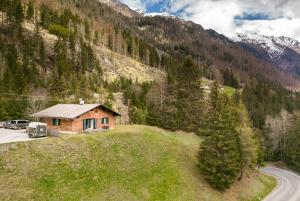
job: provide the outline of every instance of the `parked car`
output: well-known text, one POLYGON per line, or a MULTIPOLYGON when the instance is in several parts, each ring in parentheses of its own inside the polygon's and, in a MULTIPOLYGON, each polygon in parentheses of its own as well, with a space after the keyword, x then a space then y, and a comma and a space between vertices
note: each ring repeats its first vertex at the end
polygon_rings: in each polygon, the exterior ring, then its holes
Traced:
POLYGON ((27 132, 29 137, 31 138, 46 137, 47 135, 47 124, 38 122, 31 122, 27 128, 27 132))
POLYGON ((3 128, 5 123, 6 122, 0 122, 0 128, 3 128))
POLYGON ((5 123, 4 121, 3 128, 8 129, 10 126, 10 122, 12 121, 6 121, 5 123))
POLYGON ((10 128, 11 129, 19 129, 17 130, 21 129, 25 129, 28 125, 29 127, 29 121, 27 120, 14 120, 10 121, 9 129, 10 128))

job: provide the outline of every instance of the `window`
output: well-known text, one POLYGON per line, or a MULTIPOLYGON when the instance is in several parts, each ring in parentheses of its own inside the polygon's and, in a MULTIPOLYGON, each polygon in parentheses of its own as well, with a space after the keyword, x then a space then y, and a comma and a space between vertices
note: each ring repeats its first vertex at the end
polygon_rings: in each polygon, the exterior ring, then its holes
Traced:
POLYGON ((52 122, 54 126, 59 126, 60 124, 60 119, 53 119, 53 122, 52 122))
POLYGON ((109 122, 109 118, 108 117, 104 117, 103 119, 102 117, 102 124, 108 124, 109 122))
POLYGON ((96 123, 96 119, 84 119, 83 122, 83 130, 92 129, 96 129, 97 127, 96 123))

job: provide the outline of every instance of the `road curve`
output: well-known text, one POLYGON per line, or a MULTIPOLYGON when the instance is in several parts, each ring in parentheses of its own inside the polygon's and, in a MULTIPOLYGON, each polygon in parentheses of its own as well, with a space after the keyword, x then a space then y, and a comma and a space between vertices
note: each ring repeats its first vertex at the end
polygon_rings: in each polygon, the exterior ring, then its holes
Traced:
POLYGON ((267 167, 262 169, 263 173, 275 176, 278 180, 278 185, 274 191, 265 198, 264 201, 300 201, 300 176, 294 173, 287 170, 285 170, 273 167, 267 167))

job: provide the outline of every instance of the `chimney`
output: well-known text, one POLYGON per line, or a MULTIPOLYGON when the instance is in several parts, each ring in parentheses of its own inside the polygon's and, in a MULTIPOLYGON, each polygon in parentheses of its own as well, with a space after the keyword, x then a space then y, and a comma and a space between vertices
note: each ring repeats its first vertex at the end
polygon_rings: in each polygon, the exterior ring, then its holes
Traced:
POLYGON ((86 104, 85 103, 84 99, 80 98, 79 100, 79 104, 82 105, 86 104))

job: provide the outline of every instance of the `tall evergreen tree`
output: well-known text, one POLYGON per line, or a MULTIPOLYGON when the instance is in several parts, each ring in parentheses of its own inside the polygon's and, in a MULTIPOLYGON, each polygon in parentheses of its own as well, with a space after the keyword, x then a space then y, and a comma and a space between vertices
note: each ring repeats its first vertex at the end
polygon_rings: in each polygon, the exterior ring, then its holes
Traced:
POLYGON ((206 126, 202 133, 204 140, 200 148, 199 155, 200 169, 206 180, 215 188, 219 190, 224 190, 230 187, 238 175, 240 168, 241 161, 240 154, 240 144, 237 131, 236 130, 236 120, 235 116, 228 106, 228 98, 224 95, 220 93, 219 84, 215 81, 211 87, 211 91, 209 99, 209 108, 207 112, 206 122, 206 126))
POLYGON ((26 16, 27 19, 31 20, 34 16, 34 4, 33 0, 30 0, 28 4, 26 16))
POLYGON ((21 26, 21 22, 22 23, 24 19, 23 6, 21 1, 19 0, 14 3, 16 3, 15 6, 15 21, 17 26, 21 26))
POLYGON ((293 169, 299 172, 300 172, 300 127, 300 118, 299 113, 294 116, 292 129, 291 127, 287 135, 286 144, 284 151, 284 161, 293 169))
POLYGON ((204 96, 203 91, 201 87, 201 74, 199 66, 197 65, 191 57, 187 57, 182 65, 178 69, 176 79, 176 87, 177 95, 176 99, 178 121, 180 128, 189 131, 197 131, 201 125, 202 120, 203 108, 203 102, 204 96))
POLYGON ((39 43, 39 52, 40 64, 46 71, 46 55, 44 41, 42 37, 41 36, 39 43))

